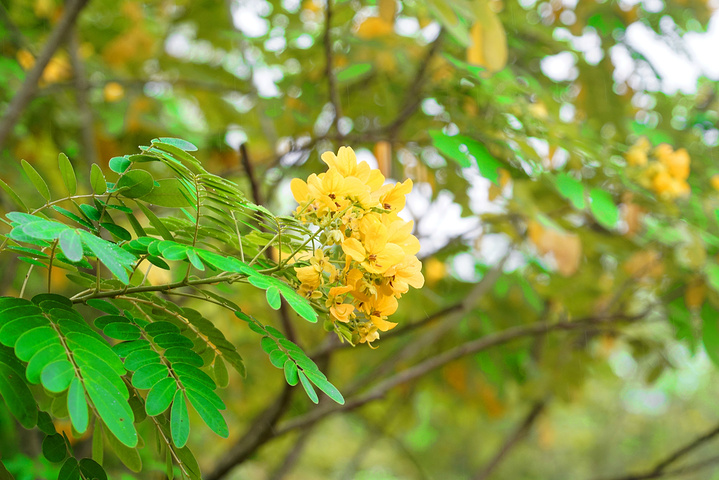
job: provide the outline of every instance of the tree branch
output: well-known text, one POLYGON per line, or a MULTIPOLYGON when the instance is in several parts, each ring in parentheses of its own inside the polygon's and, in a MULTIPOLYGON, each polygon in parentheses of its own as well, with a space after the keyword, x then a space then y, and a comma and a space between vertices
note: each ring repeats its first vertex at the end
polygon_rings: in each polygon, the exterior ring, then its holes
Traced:
POLYGON ((69 34, 69 42, 68 48, 71 62, 74 73, 76 96, 81 124, 82 142, 82 151, 84 155, 87 167, 93 163, 97 162, 97 152, 95 146, 95 138, 93 124, 93 114, 88 99, 89 86, 84 64, 80 56, 76 29, 69 34))
POLYGON ((719 461, 719 457, 714 457, 710 459, 669 471, 666 469, 685 456, 712 439, 719 435, 719 423, 714 428, 698 437, 692 441, 668 455, 657 463, 654 467, 643 473, 619 477, 611 480, 645 480, 679 475, 700 469, 719 461))
POLYGON ((34 66, 28 73, 18 93, 14 96, 0 121, 0 151, 23 112, 37 91, 39 80, 45 68, 59 46, 66 39, 80 12, 90 0, 70 0, 67 4, 61 18, 49 36, 34 66))
POLYGON ((535 403, 528 413, 521 422, 487 464, 474 476, 474 480, 487 480, 501 462, 508 454, 529 432, 534 423, 543 411, 546 405, 546 400, 542 400, 535 403))

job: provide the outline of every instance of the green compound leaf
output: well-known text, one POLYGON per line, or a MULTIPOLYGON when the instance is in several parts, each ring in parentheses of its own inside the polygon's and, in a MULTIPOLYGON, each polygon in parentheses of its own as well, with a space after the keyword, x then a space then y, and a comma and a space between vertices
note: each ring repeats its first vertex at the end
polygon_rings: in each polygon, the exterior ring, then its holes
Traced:
POLYGON ((343 405, 345 401, 342 395, 337 388, 328 381, 324 376, 312 371, 304 371, 304 374, 323 392, 330 398, 338 404, 343 405))
POLYGON ((152 143, 156 143, 158 142, 173 146, 187 152, 192 151, 197 151, 198 149, 195 145, 185 140, 177 138, 165 137, 160 137, 160 138, 152 140, 152 143))
POLYGON ((292 360, 288 359, 284 365, 284 370, 286 381, 289 385, 294 386, 299 382, 298 370, 296 364, 292 360))
POLYGON ((125 284, 128 284, 129 280, 128 270, 130 270, 136 259, 133 255, 113 243, 100 238, 87 232, 82 230, 78 230, 84 244, 117 278, 125 284))
POLYGON ((61 359, 45 365, 41 373, 41 381, 44 387, 51 392, 58 393, 65 391, 69 387, 72 380, 75 376, 75 371, 73 365, 66 359, 61 359))
POLYGON ((280 292, 278 288, 273 286, 266 290, 266 298, 268 303, 271 308, 275 310, 279 310, 281 306, 280 292))
POLYGON ((78 262, 82 259, 84 255, 81 238, 76 231, 70 229, 62 231, 58 236, 60 247, 64 255, 72 262, 78 262))
POLYGON ((173 240, 173 236, 167 228, 157 216, 146 206, 139 202, 136 203, 140 209, 145 215, 152 226, 156 229, 158 234, 165 240, 173 240))
POLYGON ((84 371, 88 373, 84 375, 86 390, 98 413, 109 429, 121 443, 129 447, 135 447, 139 441, 134 425, 134 416, 126 397, 104 378, 100 372, 90 367, 86 367, 84 371))
POLYGON ((159 206, 173 208, 178 208, 189 207, 193 205, 188 199, 187 189, 179 179, 175 178, 169 178, 167 179, 161 179, 156 181, 157 185, 147 194, 142 197, 141 200, 148 203, 159 206))
POLYGON ((611 229, 615 227, 619 219, 619 210, 612 198, 611 194, 603 190, 594 187, 590 192, 590 210, 600 224, 606 228, 611 229))
POLYGON ((179 390, 175 393, 172 405, 170 418, 171 432, 173 441, 176 446, 182 448, 187 442, 190 430, 189 419, 187 408, 182 390, 179 390))
POLYGON ((77 461, 74 457, 69 457, 62 466, 58 474, 58 480, 81 480, 80 474, 80 470, 79 465, 77 461))
POLYGON ((30 180, 33 185, 40 194, 46 201, 50 201, 51 197, 49 189, 47 184, 43 178, 32 165, 23 159, 21 162, 22 167, 27 176, 30 180))
POLYGON ((129 171, 122 176, 117 183, 117 188, 122 195, 128 198, 139 198, 151 192, 154 187, 154 180, 151 174, 146 171, 137 169, 129 171))
POLYGON ((178 390, 176 380, 168 377, 157 382, 148 393, 145 405, 147 415, 154 416, 158 415, 166 411, 170 406, 176 393, 178 390))
POLYGON ((109 160, 109 166, 111 170, 121 175, 131 165, 131 161, 125 156, 121 156, 119 157, 114 157, 109 160))
POLYGON ((137 448, 127 446, 117 438, 110 432, 108 432, 103 427, 102 431, 106 434, 103 436, 107 439, 111 449, 126 467, 132 471, 138 473, 142 470, 142 460, 137 448))
POLYGON ((74 377, 71 382, 67 399, 67 405, 73 427, 78 433, 84 433, 87 429, 89 421, 88 405, 87 405, 83 386, 79 378, 74 377))
POLYGON ((225 419, 215 406, 201 393, 191 389, 187 389, 186 394, 189 400, 202 419, 212 431, 223 438, 228 438, 229 434, 229 430, 225 419))
POLYGON ((38 418, 38 411, 36 403, 32 394, 24 379, 24 374, 22 365, 15 359, 11 350, 5 347, 0 347, 0 350, 6 354, 0 356, 0 395, 4 401, 12 415, 19 421, 21 425, 27 429, 31 429, 36 425, 38 418))
POLYGON ((15 204, 23 210, 27 212, 29 210, 20 197, 8 184, 1 180, 0 181, 0 187, 8 194, 15 204))
POLYGON ((100 195, 104 194, 107 190, 107 185, 106 180, 103 173, 101 169, 97 164, 93 163, 91 167, 91 173, 90 178, 93 191, 96 195, 100 195))
POLYGON ((301 371, 298 372, 300 381, 305 391, 310 399, 313 403, 318 404, 319 400, 317 395, 312 385, 306 375, 301 371))
POLYGON ((80 471, 86 480, 107 480, 107 474, 99 463, 89 458, 82 458, 79 462, 80 471))
POLYGON ((62 462, 67 456, 67 448, 64 437, 60 434, 53 434, 45 437, 42 443, 42 452, 44 457, 51 462, 56 463, 62 462))
POLYGON ((70 196, 75 195, 77 190, 77 184, 76 175, 73 167, 68 157, 63 153, 58 154, 58 164, 61 176, 70 196))

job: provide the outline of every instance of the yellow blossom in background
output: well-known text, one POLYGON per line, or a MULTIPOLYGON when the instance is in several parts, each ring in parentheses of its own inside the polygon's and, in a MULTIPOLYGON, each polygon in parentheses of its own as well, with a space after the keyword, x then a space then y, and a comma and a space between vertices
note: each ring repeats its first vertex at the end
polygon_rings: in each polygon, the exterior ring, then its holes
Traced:
POLYGON ((323 173, 310 175, 306 182, 295 178, 291 183, 291 189, 298 206, 294 214, 300 221, 319 227, 318 237, 319 247, 314 243, 305 255, 313 254, 310 259, 298 262, 294 269, 299 283, 298 292, 308 298, 319 300, 324 297, 329 316, 329 328, 334 328, 340 337, 354 343, 371 343, 379 338, 380 333, 394 328, 397 324, 387 319, 398 309, 398 299, 412 287, 421 288, 424 284, 422 265, 416 256, 420 248, 419 240, 412 234, 414 224, 397 217, 406 204, 406 195, 412 190, 412 180, 384 185, 385 178, 379 170, 373 169, 365 162, 358 162, 354 151, 348 147, 341 147, 337 153, 326 152, 320 157, 329 169, 323 173))
POLYGON ((657 146, 651 152, 651 145, 645 137, 641 137, 629 150, 624 156, 630 166, 642 168, 639 181, 643 186, 654 191, 659 196, 666 199, 673 199, 688 196, 692 190, 687 182, 690 174, 691 159, 686 149, 682 148, 675 150, 671 145, 664 143, 657 146))

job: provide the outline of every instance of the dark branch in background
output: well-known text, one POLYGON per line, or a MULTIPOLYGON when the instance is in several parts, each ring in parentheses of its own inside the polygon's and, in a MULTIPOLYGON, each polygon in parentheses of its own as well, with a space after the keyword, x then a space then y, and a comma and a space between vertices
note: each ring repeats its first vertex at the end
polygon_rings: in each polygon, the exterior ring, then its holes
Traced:
POLYGON ((420 94, 426 80, 426 76, 427 70, 432 59, 439 50, 443 40, 444 34, 444 29, 441 29, 437 37, 431 45, 419 66, 412 83, 409 88, 401 109, 394 121, 383 128, 387 131, 390 141, 394 141, 399 130, 402 126, 414 113, 422 102, 423 98, 420 94))
POLYGON ((589 330, 611 327, 618 323, 632 323, 644 317, 648 312, 632 316, 621 314, 608 317, 589 317, 569 322, 559 322, 551 324, 542 323, 513 327, 460 345, 421 362, 396 374, 381 382, 366 393, 351 398, 343 405, 334 405, 324 408, 316 409, 307 414, 287 421, 280 425, 274 435, 279 436, 320 420, 337 412, 352 410, 372 401, 380 399, 394 387, 418 378, 457 359, 521 338, 529 338, 549 332, 560 331, 589 330))
POLYGON ((645 473, 642 473, 615 478, 610 480, 646 480, 680 475, 698 470, 710 466, 719 461, 719 457, 714 457, 668 471, 667 468, 674 464, 680 459, 719 435, 719 425, 716 425, 713 429, 698 437, 692 441, 668 455, 645 473))
POLYGON ((235 466, 241 463, 248 458, 262 445, 275 436, 274 429, 277 422, 289 404, 293 388, 286 384, 282 387, 282 391, 274 402, 257 416, 241 438, 217 463, 211 473, 203 477, 206 480, 217 480, 225 476, 235 466))
POLYGON ((330 101, 334 109, 334 114, 333 123, 338 134, 341 136, 338 126, 339 119, 342 117, 342 112, 333 69, 334 64, 330 31, 331 27, 332 13, 332 0, 327 0, 325 10, 325 20, 324 39, 325 59, 326 63, 325 68, 325 74, 327 78, 330 101))
POLYGON ((535 403, 523 420, 506 440, 492 458, 473 478, 475 480, 487 480, 500 463, 515 446, 528 434, 536 420, 543 411, 546 405, 546 400, 542 400, 535 403))
MULTIPOLYGON (((264 205, 264 198, 262 194, 258 180, 255 174, 253 166, 249 155, 247 146, 244 143, 240 145, 239 152, 240 161, 250 183, 253 202, 258 205, 264 205)), ((297 343, 296 334, 289 315, 289 311, 285 300, 282 298, 279 312, 280 320, 287 338, 291 341, 297 343)), ((266 250, 265 254, 267 258, 271 258, 270 250, 266 250)))
POLYGON ((18 48, 24 48, 28 50, 33 53, 30 46, 26 40, 24 36, 17 26, 12 21, 4 5, 0 2, 0 22, 2 22, 8 30, 10 38, 13 44, 18 48))
POLYGON ((51 33, 33 67, 28 73, 18 93, 13 97, 0 122, 0 150, 1 150, 27 105, 35 95, 38 87, 38 82, 45 68, 59 46, 63 43, 73 26, 80 12, 90 0, 70 0, 67 4, 61 18, 51 33))
POLYGON ((93 124, 93 116, 91 107, 88 98, 89 86, 84 64, 80 56, 79 49, 79 44, 76 29, 71 32, 68 41, 68 48, 74 75, 76 97, 81 125, 82 141, 82 150, 85 160, 87 166, 97 162, 97 152, 95 146, 95 138, 93 124))

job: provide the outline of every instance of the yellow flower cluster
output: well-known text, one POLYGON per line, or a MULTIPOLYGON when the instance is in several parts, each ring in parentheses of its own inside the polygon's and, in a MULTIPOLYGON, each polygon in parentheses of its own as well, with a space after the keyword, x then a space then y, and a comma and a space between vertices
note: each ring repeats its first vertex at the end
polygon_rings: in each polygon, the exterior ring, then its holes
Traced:
POLYGON ((348 147, 341 147, 337 155, 326 151, 321 157, 328 167, 327 173, 311 174, 307 181, 292 179, 291 190, 299 205, 294 215, 304 223, 318 226, 319 247, 312 245, 313 254, 307 266, 294 267, 300 284, 298 290, 301 295, 318 300, 324 298, 331 317, 327 325, 352 343, 370 343, 379 338, 379 332, 392 329, 396 324, 386 319, 397 310, 397 299, 411 287, 420 288, 424 283, 420 262, 416 256, 419 250, 419 241, 412 234, 413 222, 402 221, 398 214, 405 206, 405 198, 412 188, 411 180, 395 184, 384 184, 385 179, 379 170, 374 170, 365 162, 358 163, 354 151, 348 147))
POLYGON ((690 158, 688 152, 683 148, 675 150, 669 144, 659 144, 652 152, 653 159, 650 158, 651 145, 645 137, 641 137, 629 150, 624 156, 630 166, 642 167, 643 171, 640 177, 640 182, 643 186, 652 190, 659 195, 665 198, 672 199, 689 195, 690 187, 687 182, 690 172, 690 158))

